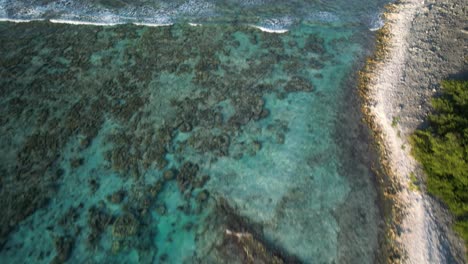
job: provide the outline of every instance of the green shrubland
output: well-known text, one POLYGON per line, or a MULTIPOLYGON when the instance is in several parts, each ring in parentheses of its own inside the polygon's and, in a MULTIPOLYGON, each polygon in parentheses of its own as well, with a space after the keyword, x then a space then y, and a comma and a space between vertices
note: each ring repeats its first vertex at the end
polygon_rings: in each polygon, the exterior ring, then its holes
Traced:
POLYGON ((451 80, 442 82, 442 95, 432 100, 432 105, 435 111, 428 117, 429 125, 426 129, 418 130, 412 135, 411 139, 413 147, 413 154, 421 163, 427 175, 427 179, 426 183, 428 192, 442 200, 448 207, 453 214, 456 220, 454 229, 464 238, 466 247, 468 243, 468 81, 451 80))

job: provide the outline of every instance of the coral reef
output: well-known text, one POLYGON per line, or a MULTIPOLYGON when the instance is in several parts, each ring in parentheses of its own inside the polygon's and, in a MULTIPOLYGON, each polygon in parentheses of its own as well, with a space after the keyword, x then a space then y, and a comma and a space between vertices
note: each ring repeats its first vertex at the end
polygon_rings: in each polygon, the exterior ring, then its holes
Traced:
POLYGON ((112 228, 112 233, 114 237, 119 238, 126 238, 134 235, 138 232, 139 224, 138 220, 130 213, 128 213, 118 217, 115 221, 112 228))
POLYGON ((50 264, 59 264, 64 263, 69 259, 73 246, 73 239, 69 237, 56 237, 58 238, 54 238, 54 243, 56 250, 57 254, 53 259, 50 264))
MULTIPOLYGON (((216 230, 210 236, 221 237, 215 256, 247 263, 284 263, 299 262, 299 258, 289 256, 275 242, 267 240, 261 229, 225 202, 219 202, 222 193, 212 184, 230 176, 211 173, 210 167, 218 161, 239 161, 263 157, 272 147, 298 149, 300 144, 288 146, 287 141, 296 104, 288 101, 293 97, 307 97, 309 101, 320 94, 320 79, 332 79, 322 69, 327 67, 333 55, 321 35, 300 32, 301 36, 272 34, 241 25, 208 25, 201 27, 182 25, 155 28, 126 25, 111 27, 92 27, 51 25, 45 21, 28 24, 0 25, 0 31, 13 31, 0 37, 5 45, 0 48, 0 112, 0 131, 5 137, 0 143, 6 157, 0 164, 0 206, 5 213, 0 222, 0 246, 12 241, 17 229, 38 225, 37 217, 47 214, 47 230, 61 235, 49 243, 57 248, 53 263, 61 263, 70 260, 83 261, 95 252, 103 252, 99 262, 136 261, 130 257, 137 255, 141 263, 188 261, 172 251, 171 247, 176 247, 187 256, 205 262, 193 248, 214 246, 203 240, 203 229, 210 226, 216 230), (52 208, 60 213, 51 217, 47 211, 52 208), (21 53, 9 53, 20 47, 21 53)), ((45 260, 46 253, 38 252, 45 260)), ((230 178, 225 184, 231 186, 230 178)))
POLYGON ((87 236, 87 241, 91 247, 95 246, 99 241, 101 235, 109 225, 111 225, 114 220, 114 218, 109 212, 107 208, 101 206, 101 208, 93 207, 88 210, 88 219, 87 221, 90 228, 91 233, 87 236))

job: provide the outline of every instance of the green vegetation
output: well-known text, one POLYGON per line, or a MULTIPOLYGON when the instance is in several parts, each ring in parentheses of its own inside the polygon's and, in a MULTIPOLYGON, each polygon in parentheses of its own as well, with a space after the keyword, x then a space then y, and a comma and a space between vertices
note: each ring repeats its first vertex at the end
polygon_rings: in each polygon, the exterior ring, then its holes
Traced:
POLYGON ((410 176, 410 181, 409 186, 410 190, 415 191, 420 191, 419 181, 416 177, 415 173, 413 172, 411 172, 409 176, 410 176))
POLYGON ((429 127, 423 130, 417 130, 411 139, 413 146, 413 153, 417 160, 421 162, 427 175, 427 186, 428 192, 440 198, 449 208, 456 220, 455 229, 463 238, 467 247, 468 243, 468 81, 456 81, 452 80, 442 82, 443 92, 442 97, 431 100, 435 112, 429 116, 429 127))
POLYGON ((392 122, 391 126, 393 127, 396 127, 400 121, 400 117, 396 116, 398 117, 394 117, 392 118, 392 122))

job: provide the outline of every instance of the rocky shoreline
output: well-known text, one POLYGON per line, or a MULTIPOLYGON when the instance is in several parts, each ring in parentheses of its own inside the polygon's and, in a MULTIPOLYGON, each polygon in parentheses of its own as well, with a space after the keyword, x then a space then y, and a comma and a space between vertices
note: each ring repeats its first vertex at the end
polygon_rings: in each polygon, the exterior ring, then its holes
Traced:
POLYGON ((465 57, 467 32, 463 27, 464 15, 462 0, 432 1, 403 0, 388 6, 385 15, 385 26, 377 32, 377 42, 374 56, 368 59, 365 67, 360 73, 360 92, 363 99, 362 110, 370 127, 374 133, 381 156, 381 162, 390 180, 384 184, 383 192, 386 198, 392 201, 391 213, 393 220, 388 226, 387 235, 391 240, 388 256, 388 262, 421 263, 465 263, 465 250, 463 242, 450 228, 453 221, 447 209, 438 201, 425 193, 423 173, 420 166, 412 157, 408 137, 418 128, 423 126, 427 115, 430 111, 430 99, 439 93, 441 80, 460 77, 466 69, 466 61, 465 57))

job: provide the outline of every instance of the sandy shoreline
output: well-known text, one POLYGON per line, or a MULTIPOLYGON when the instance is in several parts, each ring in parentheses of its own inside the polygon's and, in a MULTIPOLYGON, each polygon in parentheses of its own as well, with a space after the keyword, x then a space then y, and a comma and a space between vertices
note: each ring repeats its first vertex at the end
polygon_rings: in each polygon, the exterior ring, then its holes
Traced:
POLYGON ((417 187, 412 183, 410 175, 416 175, 420 182, 423 176, 420 167, 411 155, 408 137, 424 121, 429 109, 430 98, 440 90, 439 84, 441 80, 448 78, 462 71, 466 64, 463 60, 465 47, 466 34, 463 30, 463 1, 458 0, 438 1, 405 0, 389 7, 385 15, 386 25, 382 30, 375 57, 368 62, 368 66, 363 72, 365 89, 362 93, 365 99, 363 109, 372 128, 375 132, 380 145, 383 165, 387 167, 387 172, 398 187, 394 198, 399 215, 396 220, 395 241, 402 249, 404 263, 464 263, 464 245, 449 227, 452 221, 447 211, 436 201, 424 193, 424 186, 417 187))

